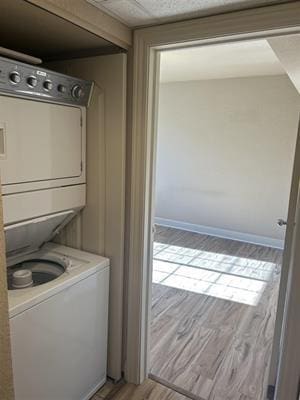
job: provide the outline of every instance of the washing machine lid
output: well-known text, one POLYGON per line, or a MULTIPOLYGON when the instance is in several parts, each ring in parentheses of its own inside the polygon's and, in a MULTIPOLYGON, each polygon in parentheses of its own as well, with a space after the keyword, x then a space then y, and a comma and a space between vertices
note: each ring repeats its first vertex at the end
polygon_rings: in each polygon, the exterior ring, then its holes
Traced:
POLYGON ((50 215, 40 217, 7 226, 4 227, 6 243, 6 254, 7 258, 28 254, 37 250, 45 243, 51 240, 79 211, 75 209, 74 209, 50 215))

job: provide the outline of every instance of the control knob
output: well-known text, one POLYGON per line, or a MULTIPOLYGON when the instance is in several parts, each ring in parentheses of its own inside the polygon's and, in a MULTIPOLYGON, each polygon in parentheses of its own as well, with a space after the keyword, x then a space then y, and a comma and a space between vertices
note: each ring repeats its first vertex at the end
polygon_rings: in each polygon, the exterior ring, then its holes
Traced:
POLYGON ((27 78, 27 82, 28 86, 33 87, 35 87, 37 84, 37 78, 35 76, 31 76, 27 78))
POLYGON ((64 84, 60 84, 57 86, 57 90, 61 93, 66 93, 66 86, 62 85, 64 84))
POLYGON ((52 90, 53 86, 53 85, 52 81, 48 80, 44 81, 43 85, 44 89, 48 91, 52 90))
POLYGON ((79 85, 74 85, 72 89, 72 94, 73 98, 77 99, 78 100, 82 97, 84 93, 82 87, 79 85))
POLYGON ((12 71, 9 75, 9 78, 12 83, 16 84, 20 83, 21 79, 21 78, 20 74, 16 71, 12 71))

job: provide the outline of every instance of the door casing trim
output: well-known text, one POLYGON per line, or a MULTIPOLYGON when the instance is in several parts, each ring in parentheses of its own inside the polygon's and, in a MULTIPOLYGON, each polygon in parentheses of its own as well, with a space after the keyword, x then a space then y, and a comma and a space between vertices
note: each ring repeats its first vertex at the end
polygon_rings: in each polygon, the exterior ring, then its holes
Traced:
MULTIPOLYGON (((127 242, 128 268, 127 287, 128 299, 127 320, 125 324, 127 330, 125 376, 128 382, 139 384, 148 376, 148 348, 151 284, 151 247, 153 212, 153 195, 156 135, 159 64, 159 51, 190 46, 224 43, 300 33, 300 4, 296 2, 290 3, 225 14, 141 29, 134 31, 133 77, 132 82, 132 103, 129 116, 131 120, 130 155, 130 175, 129 211, 129 236, 127 242)), ((275 400, 282 400, 289 398, 278 395, 275 400)), ((288 382, 284 382, 283 387, 288 389, 288 382)), ((287 292, 287 298, 291 293, 287 292)))

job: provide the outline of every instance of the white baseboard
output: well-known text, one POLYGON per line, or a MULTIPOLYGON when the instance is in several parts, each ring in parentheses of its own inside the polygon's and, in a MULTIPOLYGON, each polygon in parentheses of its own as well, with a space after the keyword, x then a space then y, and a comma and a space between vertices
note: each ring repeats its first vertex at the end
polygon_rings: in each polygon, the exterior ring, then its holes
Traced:
POLYGON ((95 385, 83 399, 83 400, 87 400, 91 399, 92 396, 105 384, 107 380, 106 376, 96 385, 95 385))
POLYGON ((188 223, 181 221, 172 220, 158 217, 155 217, 154 222, 159 225, 180 229, 187 231, 210 235, 222 238, 230 239, 264 246, 281 249, 281 251, 284 247, 284 240, 251 234, 238 232, 229 230, 188 223))

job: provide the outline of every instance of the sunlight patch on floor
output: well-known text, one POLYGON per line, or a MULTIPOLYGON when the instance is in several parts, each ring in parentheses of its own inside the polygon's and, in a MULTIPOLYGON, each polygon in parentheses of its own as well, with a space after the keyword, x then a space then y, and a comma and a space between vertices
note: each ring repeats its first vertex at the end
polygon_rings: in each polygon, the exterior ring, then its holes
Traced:
POLYGON ((266 286, 268 281, 271 279, 277 264, 254 259, 232 256, 224 254, 204 251, 188 248, 155 242, 153 250, 153 282, 167 286, 237 302, 253 306, 257 305, 266 286))

